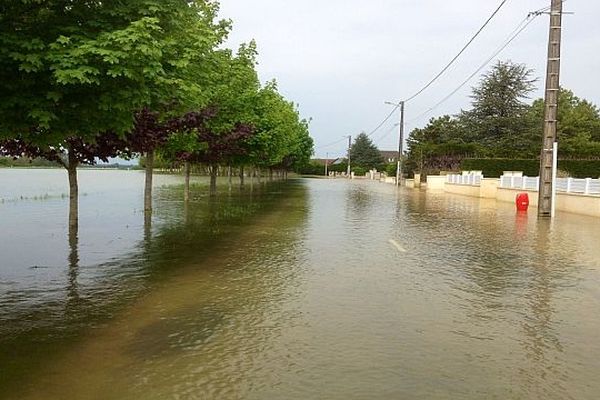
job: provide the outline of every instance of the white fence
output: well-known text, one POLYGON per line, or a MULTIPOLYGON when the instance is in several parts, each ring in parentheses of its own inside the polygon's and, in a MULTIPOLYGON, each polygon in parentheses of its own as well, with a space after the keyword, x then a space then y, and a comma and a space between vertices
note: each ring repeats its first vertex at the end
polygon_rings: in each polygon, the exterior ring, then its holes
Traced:
MULTIPOLYGON (((600 195, 600 179, 593 179, 589 178, 585 179, 563 178, 558 178, 556 184, 556 189, 558 192, 575 193, 590 195, 600 195)), ((533 191, 538 191, 539 185, 539 177, 531 177, 505 176, 500 177, 500 188, 519 189, 533 191)))
POLYGON ((451 175, 447 175, 446 182, 452 184, 467 185, 476 186, 480 186, 482 177, 482 175, 478 174, 470 174, 460 175, 455 174, 451 175))

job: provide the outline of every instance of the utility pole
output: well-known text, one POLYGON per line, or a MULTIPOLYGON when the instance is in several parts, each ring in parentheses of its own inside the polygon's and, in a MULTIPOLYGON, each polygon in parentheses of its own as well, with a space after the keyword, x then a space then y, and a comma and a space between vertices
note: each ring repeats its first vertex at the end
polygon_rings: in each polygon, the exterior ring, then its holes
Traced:
POLYGON ((347 168, 347 174, 349 180, 351 177, 351 160, 350 153, 352 137, 350 134, 348 137, 348 146, 347 159, 348 163, 347 168))
POLYGON ((400 108, 399 138, 398 151, 397 159, 396 180, 396 187, 400 186, 402 174, 402 158, 403 154, 404 132, 405 105, 405 101, 402 101, 397 104, 390 102, 385 102, 385 104, 393 105, 400 108))
POLYGON ((326 153, 325 166, 325 175, 327 178, 328 174, 328 152, 326 153))
POLYGON ((538 217, 543 218, 547 218, 552 216, 553 203, 553 190, 555 183, 553 179, 553 172, 554 154, 553 149, 557 140, 557 121, 558 101, 560 85, 560 69, 561 47, 562 28, 563 0, 551 0, 550 24, 546 84, 543 140, 541 153, 540 170, 539 196, 538 201, 538 217))
POLYGON ((400 105, 401 112, 400 115, 399 142, 398 153, 397 165, 396 178, 396 186, 399 187, 401 182, 402 174, 402 159, 403 153, 404 131, 405 104, 405 102, 401 100, 400 105))

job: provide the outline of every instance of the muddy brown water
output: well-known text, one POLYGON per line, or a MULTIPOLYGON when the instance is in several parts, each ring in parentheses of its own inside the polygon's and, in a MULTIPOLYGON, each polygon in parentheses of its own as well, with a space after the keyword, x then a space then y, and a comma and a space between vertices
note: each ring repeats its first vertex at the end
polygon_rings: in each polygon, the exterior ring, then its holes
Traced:
POLYGON ((378 183, 318 180, 299 180, 262 186, 242 192, 221 187, 217 201, 209 200, 200 181, 188 206, 183 204, 181 182, 175 177, 157 186, 152 224, 144 224, 140 178, 135 172, 120 172, 117 190, 101 190, 82 197, 82 220, 75 253, 66 236, 66 198, 13 200, 0 204, 2 262, 0 266, 0 398, 13 399, 469 399, 597 399, 600 391, 600 221, 561 213, 555 222, 539 221, 533 215, 517 215, 511 205, 463 197, 402 190, 378 183))

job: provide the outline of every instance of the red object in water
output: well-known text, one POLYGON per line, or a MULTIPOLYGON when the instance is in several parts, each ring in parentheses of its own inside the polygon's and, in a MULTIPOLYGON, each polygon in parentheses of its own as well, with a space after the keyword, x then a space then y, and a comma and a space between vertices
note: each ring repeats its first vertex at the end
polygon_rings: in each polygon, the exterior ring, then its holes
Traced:
POLYGON ((519 193, 516 197, 516 206, 518 211, 527 211, 529 206, 529 197, 527 193, 519 193))

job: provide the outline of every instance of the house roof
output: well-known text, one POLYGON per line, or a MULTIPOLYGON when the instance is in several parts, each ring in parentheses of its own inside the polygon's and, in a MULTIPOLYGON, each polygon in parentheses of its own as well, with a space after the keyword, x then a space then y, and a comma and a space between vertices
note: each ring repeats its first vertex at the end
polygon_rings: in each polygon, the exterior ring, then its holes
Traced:
POLYGON ((398 155, 398 151, 386 150, 380 150, 380 153, 383 158, 387 160, 388 159, 396 159, 398 155))
POLYGON ((335 163, 338 159, 339 158, 331 159, 327 159, 315 158, 311 160, 312 162, 320 164, 324 166, 327 161, 328 166, 329 165, 331 165, 335 163))

